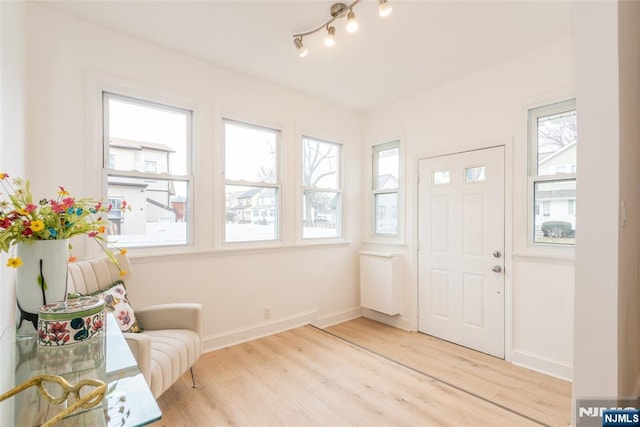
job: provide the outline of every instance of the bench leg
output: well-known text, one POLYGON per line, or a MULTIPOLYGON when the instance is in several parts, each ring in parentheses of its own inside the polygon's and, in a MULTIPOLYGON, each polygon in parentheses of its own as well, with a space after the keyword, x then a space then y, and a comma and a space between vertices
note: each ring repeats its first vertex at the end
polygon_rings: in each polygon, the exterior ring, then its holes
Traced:
POLYGON ((192 379, 193 387, 194 388, 198 387, 196 385, 194 373, 193 368, 192 366, 190 369, 192 379))

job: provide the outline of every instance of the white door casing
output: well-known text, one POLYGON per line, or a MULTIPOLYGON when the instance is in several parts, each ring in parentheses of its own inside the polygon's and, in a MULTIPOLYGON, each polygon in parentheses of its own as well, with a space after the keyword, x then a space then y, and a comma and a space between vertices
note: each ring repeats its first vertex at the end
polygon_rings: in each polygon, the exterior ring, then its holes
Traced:
POLYGON ((504 287, 504 146, 490 148, 419 160, 419 255, 419 299, 419 331, 499 357, 504 359, 504 314, 505 310, 504 287))

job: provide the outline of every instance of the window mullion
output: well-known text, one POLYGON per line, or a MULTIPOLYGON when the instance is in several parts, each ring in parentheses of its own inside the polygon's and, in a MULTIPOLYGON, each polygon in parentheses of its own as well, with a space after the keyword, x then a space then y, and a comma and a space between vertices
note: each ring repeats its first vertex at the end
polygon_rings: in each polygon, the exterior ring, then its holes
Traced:
POLYGON ((246 181, 226 180, 226 185, 234 186, 247 187, 251 187, 272 188, 280 188, 282 184, 278 183, 253 182, 246 181))
POLYGON ((152 173, 137 171, 124 171, 112 169, 105 169, 106 175, 113 177, 132 178, 136 178, 152 180, 182 181, 189 181, 193 179, 193 175, 177 175, 165 173, 152 173))

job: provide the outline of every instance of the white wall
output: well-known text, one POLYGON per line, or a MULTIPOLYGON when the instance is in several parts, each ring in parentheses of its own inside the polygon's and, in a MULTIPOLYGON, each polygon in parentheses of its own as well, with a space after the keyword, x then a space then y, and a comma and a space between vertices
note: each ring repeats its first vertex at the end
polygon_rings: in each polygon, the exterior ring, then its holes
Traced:
MULTIPOLYGON (((25 126, 25 94, 26 88, 25 69, 26 65, 25 50, 25 6, 18 2, 0 2, 1 19, 0 24, 1 31, 0 38, 0 151, 0 172, 4 172, 12 176, 19 176, 23 171, 24 166, 25 126)), ((6 257, 2 257, 0 272, 0 334, 6 327, 13 326, 15 310, 15 301, 14 272, 4 267, 6 263, 6 257)))
MULTIPOLYGON (((506 249, 505 254, 507 314, 506 357, 518 363, 565 378, 571 378, 573 323, 573 271, 572 250, 561 252, 531 248, 527 244, 527 166, 526 113, 529 108, 574 97, 574 39, 566 39, 458 80, 434 90, 420 94, 368 114, 365 119, 365 151, 363 155, 365 185, 370 178, 370 146, 402 137, 405 160, 406 233, 404 242, 395 242, 393 247, 404 252, 406 265, 402 316, 391 318, 367 311, 367 315, 394 325, 413 329, 417 327, 417 281, 416 246, 417 226, 416 171, 418 159, 495 145, 505 145, 507 154, 506 175, 506 249), (548 329, 553 329, 554 333, 547 336, 548 329), (553 300, 553 310, 548 304, 553 300)), ((367 221, 362 229, 366 248, 385 248, 384 240, 371 238, 367 221)), ((363 206, 369 206, 369 194, 363 194, 363 206)))
POLYGON ((587 2, 578 4, 576 16, 578 83, 578 106, 581 137, 578 155, 578 198, 580 206, 577 218, 580 228, 594 231, 581 238, 576 252, 575 331, 575 347, 573 397, 578 398, 628 398, 640 394, 640 376, 638 266, 639 251, 638 204, 640 157, 640 132, 638 118, 640 111, 640 5, 636 2, 587 2))
MULTIPOLYGON (((25 65, 25 5, 21 2, 0 2, 0 172, 5 172, 17 177, 23 172, 23 166, 25 139, 25 92, 26 86, 25 65)), ((15 271, 5 267, 7 256, 3 254, 0 258, 0 390, 8 390, 13 386, 14 370, 12 333, 15 323, 15 271)), ((11 424, 13 404, 11 399, 0 406, 0 425, 11 424)))
POLYGON ((99 121, 99 87, 122 88, 194 109, 196 148, 194 169, 197 189, 195 203, 196 249, 169 256, 130 251, 134 268, 130 290, 134 306, 176 301, 198 301, 205 305, 205 347, 212 348, 309 321, 324 323, 359 314, 358 276, 356 252, 360 236, 361 171, 358 166, 361 155, 361 116, 354 113, 273 85, 243 76, 167 49, 60 14, 40 5, 28 4, 29 145, 27 151, 27 173, 33 182, 33 191, 50 192, 58 185, 65 185, 72 194, 89 196, 101 193, 101 147, 99 121), (221 167, 221 117, 227 114, 281 127, 285 170, 283 193, 283 248, 226 251, 221 247, 220 236, 224 221, 224 198, 220 173, 221 167), (345 144, 343 152, 347 166, 345 180, 346 242, 327 246, 297 246, 299 188, 291 184, 298 181, 298 164, 301 133, 345 144), (265 307, 271 308, 272 319, 267 323, 264 318, 265 307))
POLYGON ((576 30, 578 42, 577 61, 579 67, 577 107, 580 115, 578 125, 582 134, 578 154, 577 221, 581 229, 598 231, 581 236, 576 252, 575 323, 574 397, 579 398, 611 396, 617 396, 618 294, 618 263, 619 251, 618 242, 619 158, 620 142, 619 130, 617 2, 595 2, 591 4, 579 4, 576 9, 576 30), (594 54, 600 58, 596 63, 592 59, 594 54), (596 33, 592 28, 600 28, 596 33))

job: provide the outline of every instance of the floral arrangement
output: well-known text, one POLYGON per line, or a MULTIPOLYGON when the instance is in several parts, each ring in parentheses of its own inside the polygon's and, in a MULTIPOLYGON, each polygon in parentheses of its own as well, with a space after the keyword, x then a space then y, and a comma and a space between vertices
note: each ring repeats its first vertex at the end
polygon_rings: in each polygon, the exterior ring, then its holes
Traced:
MULTIPOLYGON (((30 183, 20 178, 15 178, 10 181, 8 173, 0 173, 0 183, 9 200, 0 200, 0 251, 8 253, 16 243, 38 240, 60 240, 83 234, 97 242, 108 257, 117 265, 116 258, 109 248, 109 243, 105 237, 106 227, 108 220, 104 218, 110 211, 113 206, 103 204, 102 201, 89 198, 75 199, 62 187, 58 187, 57 199, 48 199, 44 198, 35 202, 30 191, 30 183)), ((22 265, 22 260, 18 257, 11 256, 8 261, 7 266, 17 268, 22 265)), ((122 210, 130 209, 127 203, 122 201, 122 210)), ((71 255, 68 260, 73 263, 77 258, 71 255)), ((125 249, 116 248, 123 254, 127 253, 125 249)), ((120 270, 120 275, 125 275, 126 271, 120 270)), ((73 246, 69 245, 70 251, 73 246)))

